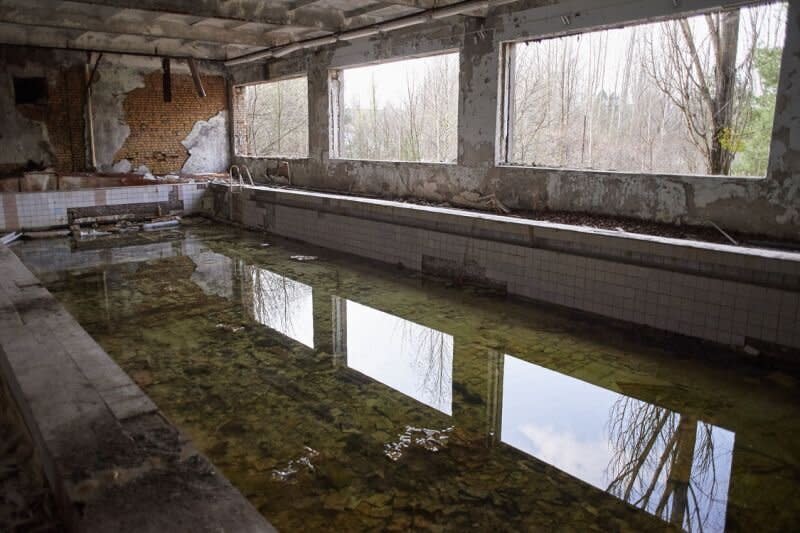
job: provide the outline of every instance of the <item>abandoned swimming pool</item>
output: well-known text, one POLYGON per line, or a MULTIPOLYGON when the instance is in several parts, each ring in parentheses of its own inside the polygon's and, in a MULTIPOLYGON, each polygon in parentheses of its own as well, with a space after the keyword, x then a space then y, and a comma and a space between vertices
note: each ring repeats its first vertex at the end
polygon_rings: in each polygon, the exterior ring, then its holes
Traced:
POLYGON ((574 315, 552 307, 513 301, 479 288, 458 287, 314 247, 201 222, 182 230, 73 244, 68 239, 21 243, 13 249, 83 326, 255 506, 279 529, 488 529, 657 530, 677 526, 694 531, 791 529, 800 513, 794 494, 800 474, 800 412, 797 381, 790 373, 707 355, 705 345, 644 337, 621 325, 574 315))

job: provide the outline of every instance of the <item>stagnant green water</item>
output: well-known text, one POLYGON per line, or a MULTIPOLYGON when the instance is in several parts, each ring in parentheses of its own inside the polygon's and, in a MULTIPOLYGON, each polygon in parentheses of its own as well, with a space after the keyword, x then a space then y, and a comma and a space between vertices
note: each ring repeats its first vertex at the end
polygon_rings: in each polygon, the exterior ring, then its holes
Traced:
POLYGON ((650 337, 625 327, 446 283, 311 247, 206 223, 197 223, 184 230, 73 244, 66 240, 23 243, 13 248, 75 317, 276 527, 286 530, 597 530, 649 531, 681 527, 693 531, 793 530, 800 515, 800 407, 797 380, 789 374, 732 360, 697 345, 650 337), (318 256, 303 262, 291 256, 318 256))

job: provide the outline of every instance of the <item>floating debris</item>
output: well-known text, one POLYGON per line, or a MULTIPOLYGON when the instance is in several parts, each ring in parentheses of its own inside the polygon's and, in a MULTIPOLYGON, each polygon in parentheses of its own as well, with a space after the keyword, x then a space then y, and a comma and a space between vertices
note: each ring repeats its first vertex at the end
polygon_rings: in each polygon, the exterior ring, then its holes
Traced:
POLYGON ((310 472, 315 471, 315 467, 311 461, 311 459, 318 456, 319 452, 307 446, 304 446, 305 453, 297 459, 290 460, 286 467, 282 468, 277 468, 272 471, 272 479, 279 481, 288 481, 298 472, 301 467, 310 472))
POLYGON ((261 247, 270 247, 271 245, 271 243, 263 242, 265 243, 261 243, 261 247))
POLYGON ((13 232, 5 235, 0 238, 0 242, 5 245, 9 244, 22 236, 22 233, 18 232, 13 232))
POLYGON ((217 329, 222 329, 229 332, 236 333, 240 331, 245 329, 245 327, 243 326, 235 326, 222 323, 218 323, 216 326, 217 329))
POLYGON ((142 227, 145 231, 151 231, 165 229, 169 229, 174 228, 180 225, 180 217, 173 217, 165 220, 160 220, 148 223, 143 224, 142 227))
POLYGON ((398 440, 384 445, 384 452, 387 457, 393 461, 398 461, 402 456, 405 450, 413 446, 417 446, 433 452, 437 452, 442 448, 446 446, 450 432, 454 429, 453 426, 440 430, 424 428, 417 428, 410 426, 406 426, 405 431, 398 435, 398 440))
POLYGON ((293 255, 295 256, 291 256, 291 259, 298 261, 304 262, 307 261, 313 261, 318 259, 318 257, 317 256, 297 255, 293 255))
POLYGON ((77 233, 77 237, 80 239, 93 239, 97 237, 108 236, 112 233, 108 231, 98 230, 93 228, 86 231, 80 229, 77 233))

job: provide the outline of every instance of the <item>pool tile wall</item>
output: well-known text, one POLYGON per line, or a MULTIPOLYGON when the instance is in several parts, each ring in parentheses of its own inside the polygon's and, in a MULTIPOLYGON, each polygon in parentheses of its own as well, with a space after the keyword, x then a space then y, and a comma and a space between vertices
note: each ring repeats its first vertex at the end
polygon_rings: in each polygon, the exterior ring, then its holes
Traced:
POLYGON ((165 202, 176 199, 183 203, 183 213, 188 214, 194 213, 200 210, 202 199, 206 191, 207 184, 202 183, 169 184, 77 190, 22 193, 0 193, 0 230, 5 231, 42 229, 69 225, 68 210, 76 208, 165 202))
POLYGON ((429 265, 445 265, 448 275, 459 271, 505 289, 507 293, 736 347, 754 344, 800 349, 800 254, 626 234, 455 210, 285 189, 249 188, 231 197, 225 186, 212 185, 215 216, 333 249, 421 271, 429 270, 429 265))

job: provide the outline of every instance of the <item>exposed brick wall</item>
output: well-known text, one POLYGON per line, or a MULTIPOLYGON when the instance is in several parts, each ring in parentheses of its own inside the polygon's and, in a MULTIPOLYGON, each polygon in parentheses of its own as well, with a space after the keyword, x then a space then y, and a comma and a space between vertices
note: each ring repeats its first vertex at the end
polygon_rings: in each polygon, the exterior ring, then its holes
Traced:
POLYGON ((179 171, 190 155, 181 143, 190 132, 197 121, 207 120, 226 108, 225 81, 221 76, 201 76, 207 94, 205 98, 198 97, 190 75, 172 75, 172 102, 163 102, 161 71, 155 71, 145 76, 145 86, 131 91, 124 101, 125 120, 130 128, 130 134, 114 158, 115 162, 127 158, 135 168, 144 163, 153 173, 160 174, 179 171))
POLYGON ((48 85, 48 105, 37 105, 25 104, 16 106, 17 110, 29 119, 42 122, 46 125, 51 152, 54 158, 53 166, 60 171, 79 171, 85 169, 86 154, 84 109, 85 89, 85 73, 82 65, 47 73, 48 85))

